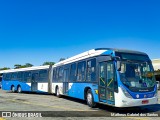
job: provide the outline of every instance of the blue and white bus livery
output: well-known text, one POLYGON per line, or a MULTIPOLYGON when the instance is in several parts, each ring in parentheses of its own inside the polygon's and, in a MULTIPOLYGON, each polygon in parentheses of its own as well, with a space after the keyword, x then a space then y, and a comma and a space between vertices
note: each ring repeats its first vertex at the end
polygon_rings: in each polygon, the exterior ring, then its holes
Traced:
POLYGON ((24 91, 29 92, 48 92, 48 83, 49 77, 48 79, 49 71, 49 67, 47 64, 47 66, 29 67, 27 68, 13 69, 1 71, 0 72, 1 73, 3 74, 2 87, 3 90, 11 90, 12 92, 16 92, 20 93, 24 91))
POLYGON ((157 89, 152 63, 147 54, 142 52, 127 50, 107 48, 99 48, 97 49, 93 49, 59 62, 52 66, 43 66, 27 68, 18 69, 12 70, 0 71, 0 73, 3 73, 2 84, 2 90, 12 90, 13 92, 17 91, 19 92, 24 91, 45 92, 55 94, 59 97, 62 95, 68 96, 84 100, 86 100, 88 105, 91 107, 95 107, 97 103, 99 103, 117 107, 129 107, 149 105, 158 103, 157 89))
POLYGON ((151 62, 147 54, 142 52, 127 50, 116 49, 106 48, 100 48, 98 49, 94 49, 75 56, 65 60, 58 63, 53 66, 53 73, 52 92, 59 96, 62 95, 66 95, 72 97, 81 99, 86 100, 90 107, 95 107, 96 103, 100 103, 109 105, 117 107, 125 107, 140 106, 147 105, 156 104, 158 100, 157 95, 157 90, 156 85, 155 78, 153 74, 153 67, 151 62))

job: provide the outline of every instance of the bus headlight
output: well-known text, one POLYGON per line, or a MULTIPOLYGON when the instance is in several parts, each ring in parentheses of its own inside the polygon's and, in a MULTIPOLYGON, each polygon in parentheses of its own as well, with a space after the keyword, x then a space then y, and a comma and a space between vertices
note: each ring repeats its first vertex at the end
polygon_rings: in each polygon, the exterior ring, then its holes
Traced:
POLYGON ((126 97, 131 98, 133 97, 128 93, 126 89, 121 86, 120 87, 122 90, 126 97))

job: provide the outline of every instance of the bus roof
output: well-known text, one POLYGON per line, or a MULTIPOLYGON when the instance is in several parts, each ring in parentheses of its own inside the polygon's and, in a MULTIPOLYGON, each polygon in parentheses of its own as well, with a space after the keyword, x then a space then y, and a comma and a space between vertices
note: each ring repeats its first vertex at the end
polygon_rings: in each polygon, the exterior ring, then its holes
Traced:
POLYGON ((132 50, 124 49, 110 48, 97 48, 94 50, 111 50, 117 52, 130 53, 136 54, 147 55, 146 53, 138 51, 132 50))
POLYGON ((5 70, 1 70, 0 73, 5 73, 16 72, 25 71, 36 70, 45 69, 49 69, 49 65, 44 65, 46 66, 37 66, 24 68, 14 69, 5 70))
POLYGON ((105 53, 103 52, 112 51, 110 53, 114 52, 118 52, 129 53, 135 54, 148 55, 146 53, 137 51, 129 50, 122 49, 110 48, 95 48, 97 49, 93 49, 82 53, 69 58, 65 60, 59 62, 54 65, 54 67, 55 67, 65 64, 80 60, 90 57, 92 57, 105 53))
POLYGON ((54 67, 65 64, 80 60, 90 57, 91 57, 102 54, 102 53, 106 51, 107 50, 97 50, 93 49, 82 53, 69 58, 65 60, 59 62, 54 65, 54 67))

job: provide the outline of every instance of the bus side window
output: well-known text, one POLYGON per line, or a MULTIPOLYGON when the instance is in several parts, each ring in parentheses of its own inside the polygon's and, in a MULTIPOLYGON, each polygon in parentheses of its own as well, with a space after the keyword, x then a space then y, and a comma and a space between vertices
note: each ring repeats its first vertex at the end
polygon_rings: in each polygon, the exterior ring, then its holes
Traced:
POLYGON ((86 66, 86 62, 84 60, 83 62, 79 62, 78 64, 77 71, 77 81, 85 81, 85 76, 86 66))
POLYGON ((58 81, 58 78, 59 68, 56 68, 56 81, 58 81))
POLYGON ((54 68, 53 71, 53 80, 51 81, 56 81, 56 68, 54 68))
POLYGON ((47 70, 40 70, 39 73, 39 81, 43 82, 47 82, 48 81, 47 76, 47 70))
POLYGON ((10 80, 11 76, 11 74, 10 73, 6 73, 5 79, 8 80, 10 80))
POLYGON ((47 70, 40 70, 39 73, 39 77, 44 78, 48 77, 47 76, 47 70))
POLYGON ((71 65, 70 76, 70 80, 71 82, 76 81, 76 63, 74 63, 71 65))
POLYGON ((2 77, 4 79, 6 79, 6 74, 3 74, 2 77))
POLYGON ((58 81, 61 82, 63 81, 62 77, 63 79, 63 67, 60 67, 59 70, 58 81))
POLYGON ((24 81, 23 76, 23 72, 18 72, 17 75, 17 79, 21 81, 24 81))
POLYGON ((17 73, 11 73, 11 80, 16 80, 17 78, 17 73))
POLYGON ((25 72, 24 75, 24 81, 30 83, 31 81, 31 72, 25 72))
POLYGON ((96 81, 96 59, 95 58, 88 61, 87 62, 87 75, 86 73, 87 77, 87 81, 96 81))

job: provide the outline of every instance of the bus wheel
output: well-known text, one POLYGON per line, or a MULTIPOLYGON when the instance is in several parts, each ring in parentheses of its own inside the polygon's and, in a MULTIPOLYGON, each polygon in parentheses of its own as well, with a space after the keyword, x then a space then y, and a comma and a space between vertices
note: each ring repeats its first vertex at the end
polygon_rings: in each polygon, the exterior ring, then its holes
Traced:
POLYGON ((20 86, 19 85, 17 90, 19 94, 20 92, 21 94, 22 90, 20 86))
POLYGON ((12 84, 11 89, 12 90, 10 91, 15 92, 15 88, 12 84))
POLYGON ((59 91, 59 87, 56 87, 56 96, 60 98, 61 96, 59 91))
POLYGON ((89 107, 93 107, 92 108, 96 107, 96 103, 94 102, 94 98, 91 90, 90 88, 87 92, 86 100, 89 107))

